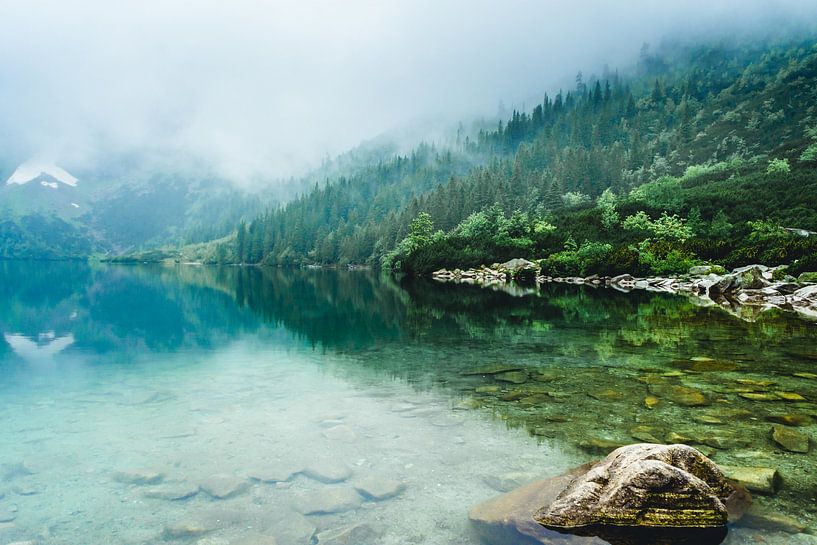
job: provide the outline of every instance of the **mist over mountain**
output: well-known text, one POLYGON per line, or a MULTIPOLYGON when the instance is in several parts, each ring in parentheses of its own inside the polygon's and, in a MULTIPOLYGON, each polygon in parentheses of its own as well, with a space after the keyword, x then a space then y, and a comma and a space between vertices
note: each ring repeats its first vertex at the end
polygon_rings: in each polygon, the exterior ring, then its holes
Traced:
POLYGON ((322 160, 384 133, 396 134, 412 126, 429 133, 469 119, 494 116, 501 100, 509 109, 538 103, 544 90, 569 85, 578 68, 589 74, 631 63, 643 42, 657 43, 668 36, 698 37, 710 34, 761 33, 814 20, 817 6, 804 0, 649 2, 583 2, 581 9, 558 2, 341 2, 196 2, 118 2, 34 0, 4 1, 0 23, 0 170, 11 171, 34 156, 76 170, 97 170, 111 158, 134 154, 145 164, 185 158, 198 168, 206 166, 213 176, 241 185, 274 185, 319 166, 322 160))

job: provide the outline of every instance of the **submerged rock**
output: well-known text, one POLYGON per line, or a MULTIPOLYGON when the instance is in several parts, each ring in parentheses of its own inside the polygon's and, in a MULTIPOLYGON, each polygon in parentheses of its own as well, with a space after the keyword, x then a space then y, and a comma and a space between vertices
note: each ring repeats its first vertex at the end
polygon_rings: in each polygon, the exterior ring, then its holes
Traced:
POLYGON ((615 401, 623 399, 627 396, 619 389, 611 388, 601 390, 589 392, 588 393, 589 396, 600 401, 615 401))
POLYGON ((779 398, 786 401, 804 401, 807 399, 803 396, 795 392, 775 391, 774 394, 779 398))
POLYGON ((200 485, 201 490, 210 496, 215 499, 227 499, 245 492, 249 487, 249 483, 243 479, 232 475, 224 474, 217 474, 201 482, 200 485))
POLYGON ((660 402, 660 398, 656 396, 650 395, 645 397, 644 402, 645 407, 649 409, 652 409, 657 406, 660 402))
POLYGON ((348 511, 357 508, 361 502, 361 498, 355 491, 350 488, 342 487, 336 487, 327 489, 318 490, 304 495, 295 502, 295 509, 305 515, 322 515, 338 513, 348 511))
POLYGON ((696 389, 679 385, 675 385, 658 389, 654 392, 665 397, 675 404, 687 407, 691 407, 706 406, 711 404, 709 397, 704 393, 696 389))
POLYGON ((270 533, 276 536, 276 541, 284 545, 307 544, 314 543, 315 535, 317 530, 315 525, 306 517, 293 510, 285 509, 277 513, 278 520, 269 528, 270 533))
POLYGON ((161 499, 171 501, 179 501, 191 498, 199 493, 199 486, 188 483, 169 483, 162 486, 149 489, 144 492, 144 497, 155 499, 161 499))
POLYGON ((375 501, 381 501, 395 497, 402 493, 406 489, 405 483, 384 477, 373 476, 369 476, 354 482, 354 487, 365 499, 375 501))
POLYGON ((802 453, 807 453, 809 450, 809 436, 800 432, 793 430, 781 425, 774 425, 772 432, 772 437, 775 442, 784 449, 791 452, 802 453))
POLYGON ((752 401, 778 401, 781 399, 774 394, 770 393, 762 392, 742 392, 737 395, 743 398, 752 401))
POLYGON ((511 371, 507 372, 501 373, 495 375, 494 378, 499 381, 506 382, 514 384, 522 384, 528 381, 529 377, 528 373, 524 371, 511 371))
POLYGON ((580 448, 588 452, 596 454, 606 454, 627 444, 629 441, 603 436, 598 436, 594 437, 589 437, 579 444, 580 448))
POLYGON ((725 526, 728 516, 726 504, 739 496, 739 492, 726 480, 715 464, 693 448, 683 445, 636 444, 618 449, 573 482, 550 504, 541 508, 534 517, 537 522, 548 528, 573 529, 592 526, 699 528, 721 528, 725 526))
POLYGON ((804 414, 783 414, 781 415, 770 415, 766 416, 766 420, 771 422, 788 426, 805 426, 809 425, 813 422, 813 418, 804 414))
POLYGON ((161 535, 164 540, 188 540, 196 538, 211 532, 217 529, 217 525, 211 523, 203 520, 186 520, 169 524, 165 527, 161 535))
POLYGON ((474 388, 474 392, 478 394, 495 394, 500 392, 501 388, 496 385, 488 385, 486 386, 481 386, 474 388))
POLYGON ((261 466, 248 470, 246 473, 247 477, 253 480, 269 483, 285 482, 290 480, 295 474, 299 472, 296 468, 289 466, 272 464, 270 465, 261 466))
POLYGON ((303 470, 302 473, 309 478, 328 484, 341 482, 346 480, 352 475, 352 471, 347 465, 342 462, 333 460, 322 460, 314 463, 303 470))
POLYGON ((780 477, 778 472, 775 468, 757 467, 746 467, 718 465, 727 479, 737 482, 740 485, 751 491, 766 494, 771 494, 775 493, 780 483, 780 477))
POLYGON ((532 474, 521 472, 511 472, 498 475, 487 475, 483 476, 483 481, 486 485, 495 490, 501 492, 507 492, 516 489, 533 480, 532 474))
POLYGON ((125 470, 114 473, 113 478, 115 481, 127 484, 138 485, 148 485, 157 484, 163 480, 165 476, 162 472, 148 469, 146 470, 125 470))
POLYGON ((805 530, 806 526, 796 519, 760 503, 754 503, 748 510, 745 515, 740 521, 742 526, 768 531, 779 531, 794 534, 800 533, 805 530))
POLYGON ((355 524, 348 527, 324 531, 317 534, 317 545, 380 545, 381 533, 368 524, 355 524))

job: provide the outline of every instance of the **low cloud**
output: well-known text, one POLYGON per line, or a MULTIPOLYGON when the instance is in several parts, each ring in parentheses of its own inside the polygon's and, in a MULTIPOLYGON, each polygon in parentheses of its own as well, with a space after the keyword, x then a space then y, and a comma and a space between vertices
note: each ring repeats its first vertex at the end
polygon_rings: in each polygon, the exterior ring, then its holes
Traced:
POLYGON ((498 102, 521 104, 564 82, 580 68, 590 73, 605 64, 615 67, 630 63, 644 42, 656 43, 664 36, 755 30, 817 19, 817 5, 810 0, 660 2, 641 0, 616 2, 589 0, 578 3, 515 0, 510 2, 412 0, 389 2, 350 0, 346 2, 165 0, 122 1, 4 0, 0 3, 0 156, 15 162, 37 154, 68 163, 92 165, 113 152, 142 151, 167 157, 182 156, 209 164, 220 174, 237 181, 287 176, 375 135, 419 123, 447 123, 495 113, 498 102))

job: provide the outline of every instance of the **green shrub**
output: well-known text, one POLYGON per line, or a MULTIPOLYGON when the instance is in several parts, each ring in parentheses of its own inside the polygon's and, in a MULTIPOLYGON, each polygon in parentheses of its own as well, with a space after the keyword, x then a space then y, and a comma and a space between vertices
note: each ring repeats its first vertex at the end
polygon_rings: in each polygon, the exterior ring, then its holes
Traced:
POLYGON ((648 269, 650 273, 656 275, 679 274, 685 273, 693 266, 700 264, 700 259, 688 251, 678 247, 674 247, 667 242, 653 242, 648 239, 642 242, 634 248, 638 254, 640 264, 648 269))
POLYGON ((797 281, 800 283, 817 283, 817 272, 804 272, 799 275, 797 281))
POLYGON ((789 174, 791 170, 788 159, 772 159, 768 164, 766 172, 771 175, 789 174))
POLYGON ((785 277, 789 274, 788 271, 788 266, 783 265, 775 269, 772 274, 772 279, 775 281, 783 281, 785 277))

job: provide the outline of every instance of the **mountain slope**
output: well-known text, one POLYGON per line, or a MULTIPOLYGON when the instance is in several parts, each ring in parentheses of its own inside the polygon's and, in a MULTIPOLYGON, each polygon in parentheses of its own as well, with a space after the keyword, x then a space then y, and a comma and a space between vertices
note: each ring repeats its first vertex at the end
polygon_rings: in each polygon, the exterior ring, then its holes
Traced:
MULTIPOLYGON (((342 178, 240 228, 233 248, 219 253, 239 261, 271 264, 361 262, 374 264, 409 233, 409 224, 421 212, 427 212, 435 228, 450 230, 471 215, 495 205, 506 216, 517 210, 538 221, 553 220, 570 208, 586 206, 608 189, 621 198, 646 183, 727 161, 740 161, 742 172, 764 172, 769 159, 788 159, 810 192, 809 167, 796 161, 809 142, 805 131, 817 121, 817 53, 812 36, 773 43, 667 46, 654 54, 644 51, 637 67, 627 77, 613 72, 586 82, 578 79, 576 89, 547 97, 529 113, 515 112, 510 120, 493 131, 481 131, 452 151, 421 150, 409 157, 398 157, 349 177, 342 178)), ((814 198, 792 186, 779 200, 801 210, 797 226, 814 230, 814 198)), ((574 221, 570 231, 560 230, 547 245, 527 249, 542 256, 560 250, 569 239, 581 236, 581 221, 574 221)), ((723 236, 745 235, 747 220, 774 219, 772 211, 765 209, 755 214, 744 209, 726 222, 739 226, 723 236)), ((718 213, 730 210, 728 198, 719 210, 698 206, 699 221, 711 222, 718 213)), ((674 211, 653 205, 653 214, 674 211)), ((730 177, 736 171, 724 169, 730 177)))
POLYGON ((93 254, 116 255, 120 253, 167 244, 181 244, 217 238, 229 233, 241 218, 258 214, 273 200, 272 194, 240 189, 229 182, 195 170, 152 168, 126 157, 112 156, 91 170, 64 169, 52 164, 28 161, 14 169, 0 189, 0 258, 43 258, 48 259, 85 258, 93 254))

